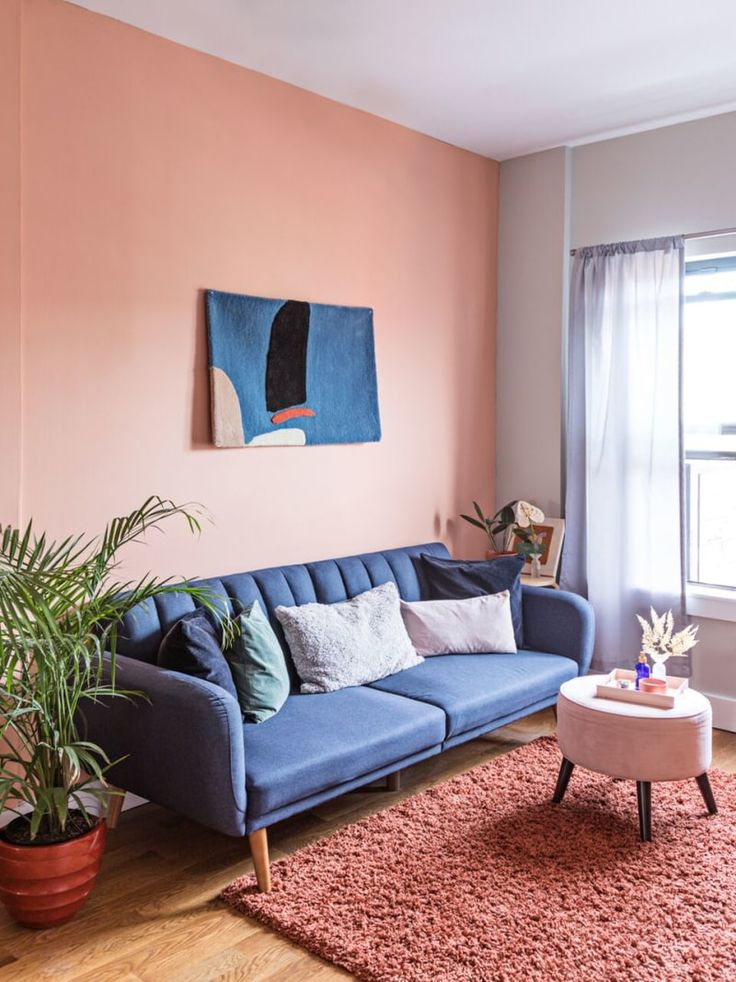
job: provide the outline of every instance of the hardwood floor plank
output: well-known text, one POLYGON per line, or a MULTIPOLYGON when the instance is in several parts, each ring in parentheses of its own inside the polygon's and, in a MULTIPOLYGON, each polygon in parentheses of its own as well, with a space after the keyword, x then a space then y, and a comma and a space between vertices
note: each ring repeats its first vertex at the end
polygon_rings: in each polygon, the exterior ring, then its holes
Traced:
POLYGON ((156 978, 170 982, 238 982, 252 977, 250 966, 250 958, 236 948, 226 948, 209 957, 171 975, 160 975, 156 978))
POLYGON ((213 901, 211 905, 213 909, 211 919, 202 919, 192 926, 191 932, 185 937, 174 929, 170 936, 162 937, 152 944, 147 942, 134 950, 126 951, 124 958, 118 958, 77 977, 77 982, 115 982, 125 972, 134 974, 143 982, 164 982, 196 968, 201 963, 218 956, 223 952, 265 930, 251 920, 233 915, 223 918, 223 908, 219 901, 213 901))
POLYGON ((239 944, 238 949, 247 960, 247 974, 242 978, 262 982, 279 979, 291 979, 297 970, 296 966, 305 961, 305 956, 318 967, 324 964, 293 943, 263 929, 257 936, 239 944))
POLYGON ((123 927, 113 921, 109 931, 92 939, 81 937, 74 943, 60 946, 54 945, 46 949, 20 956, 7 973, 3 969, 0 979, 19 980, 52 977, 56 980, 96 982, 104 977, 111 981, 126 973, 138 975, 143 980, 161 978, 161 967, 171 958, 185 965, 198 958, 200 949, 216 950, 236 941, 241 941, 262 929, 245 918, 239 918, 239 922, 215 899, 207 905, 176 916, 139 920, 136 924, 123 927))

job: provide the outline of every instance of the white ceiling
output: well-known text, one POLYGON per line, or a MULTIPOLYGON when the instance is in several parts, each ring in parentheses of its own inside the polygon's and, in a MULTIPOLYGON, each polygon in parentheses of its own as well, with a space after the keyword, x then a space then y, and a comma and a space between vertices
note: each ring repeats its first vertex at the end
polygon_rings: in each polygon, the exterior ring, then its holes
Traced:
POLYGON ((504 159, 548 147, 579 143, 736 109, 736 2, 730 0, 519 0, 174 0, 71 0, 83 6, 183 44, 248 67, 490 157, 504 159))

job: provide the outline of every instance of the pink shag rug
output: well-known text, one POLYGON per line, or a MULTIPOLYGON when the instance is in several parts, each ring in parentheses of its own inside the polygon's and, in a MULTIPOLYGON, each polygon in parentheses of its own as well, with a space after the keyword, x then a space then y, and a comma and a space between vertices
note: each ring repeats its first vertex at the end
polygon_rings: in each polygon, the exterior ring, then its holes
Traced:
POLYGON ((272 865, 273 893, 257 894, 253 875, 236 880, 221 894, 228 904, 368 982, 641 982, 736 981, 736 774, 710 773, 720 814, 708 817, 695 781, 652 786, 653 843, 639 842, 635 786, 576 768, 561 806, 550 802, 561 757, 553 738, 544 738, 347 827, 272 865))

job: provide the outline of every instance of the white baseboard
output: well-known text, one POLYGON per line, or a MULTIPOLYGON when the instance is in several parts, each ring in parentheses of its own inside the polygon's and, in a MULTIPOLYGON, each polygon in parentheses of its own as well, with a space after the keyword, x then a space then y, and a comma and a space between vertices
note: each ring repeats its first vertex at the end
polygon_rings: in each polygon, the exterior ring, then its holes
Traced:
POLYGON ((716 728, 736 732, 736 698, 716 695, 704 693, 711 703, 713 711, 713 726, 716 728))
POLYGON ((123 803, 122 811, 126 811, 148 803, 148 799, 143 798, 132 793, 128 792, 123 803))
MULTIPOLYGON (((126 811, 147 803, 148 800, 129 792, 126 795, 123 805, 122 810, 126 811)), ((0 814, 0 828, 2 828, 17 816, 17 812, 5 811, 0 814)), ((97 803, 94 798, 87 796, 84 805, 89 806, 92 812, 97 812, 97 803)), ((23 813, 27 813, 29 810, 28 806, 21 804, 18 810, 23 813)), ((85 798, 84 793, 81 797, 85 798)))

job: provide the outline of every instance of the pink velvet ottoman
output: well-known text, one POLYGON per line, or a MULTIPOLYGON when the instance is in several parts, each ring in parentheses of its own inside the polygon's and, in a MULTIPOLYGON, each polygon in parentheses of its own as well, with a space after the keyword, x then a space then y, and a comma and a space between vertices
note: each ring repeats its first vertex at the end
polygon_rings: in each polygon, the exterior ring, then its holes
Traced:
POLYGON ((563 758, 553 799, 556 804, 562 801, 575 765, 620 779, 636 780, 641 840, 651 841, 651 784, 660 781, 676 781, 695 778, 709 812, 713 815, 717 809, 707 774, 712 758, 712 715, 710 703, 701 693, 689 688, 679 696, 674 708, 668 710, 599 698, 595 696, 596 686, 605 676, 585 676, 570 680, 561 686, 557 707, 557 739, 563 758))

